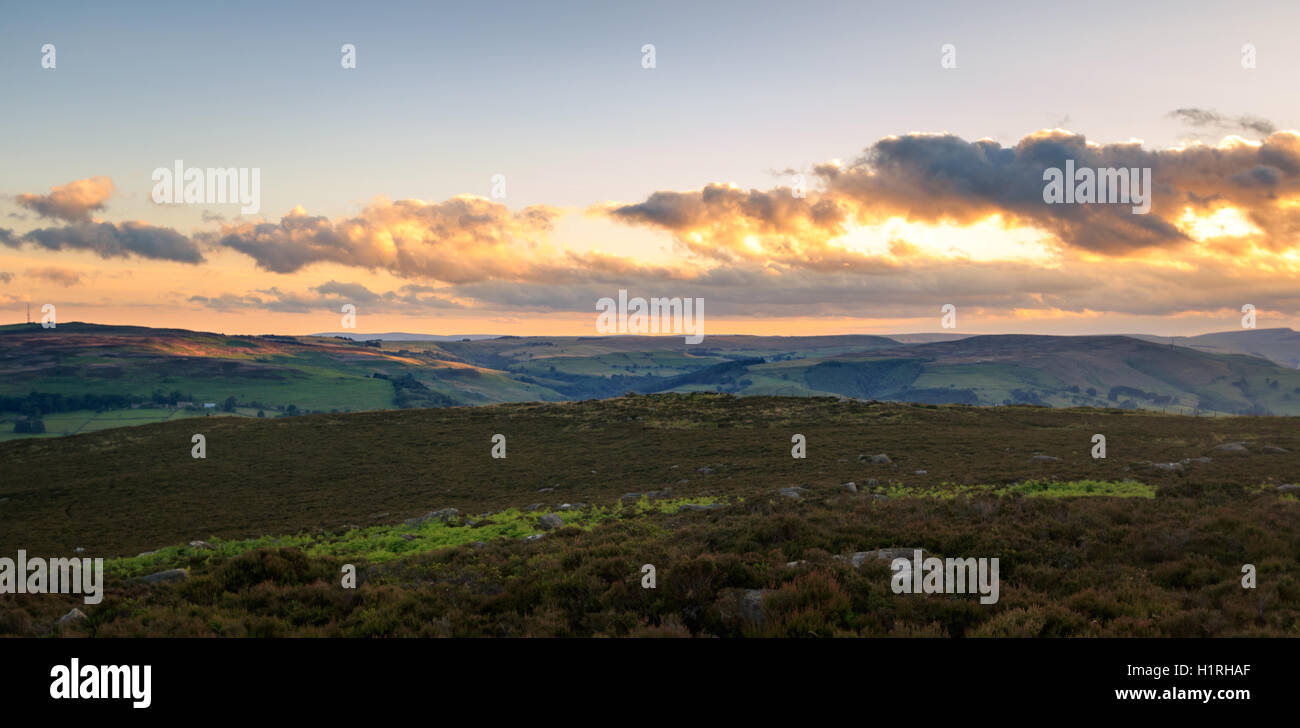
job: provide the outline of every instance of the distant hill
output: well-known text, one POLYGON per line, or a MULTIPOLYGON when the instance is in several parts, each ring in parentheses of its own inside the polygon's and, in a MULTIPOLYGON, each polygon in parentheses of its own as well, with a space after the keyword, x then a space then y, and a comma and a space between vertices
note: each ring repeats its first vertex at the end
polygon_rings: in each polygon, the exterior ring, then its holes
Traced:
POLYGON ((907 343, 888 337, 861 335, 792 337, 719 335, 690 346, 679 336, 529 337, 382 339, 385 335, 333 336, 230 335, 173 329, 69 323, 47 330, 35 325, 0 326, 0 439, 41 436, 14 432, 22 418, 44 419, 46 436, 191 416, 218 414, 273 417, 305 413, 610 398, 630 392, 719 392, 747 396, 827 396, 934 404, 1084 406, 1208 413, 1300 415, 1300 370, 1287 365, 1286 345, 1300 335, 1287 329, 1213 334, 1174 344, 1153 337, 986 335, 907 343))
POLYGON ((1244 329, 1240 331, 1221 332, 1189 337, 1157 337, 1145 335, 1133 335, 1144 340, 1175 345, 1213 353, 1244 354, 1260 357, 1289 368, 1300 368, 1300 333, 1288 328, 1272 328, 1268 329, 1244 329))
POLYGON ((480 340, 498 338, 499 335, 470 334, 464 335, 436 335, 398 332, 376 333, 338 332, 311 334, 316 337, 336 337, 349 338, 360 341, 369 340, 400 341, 447 341, 480 340))

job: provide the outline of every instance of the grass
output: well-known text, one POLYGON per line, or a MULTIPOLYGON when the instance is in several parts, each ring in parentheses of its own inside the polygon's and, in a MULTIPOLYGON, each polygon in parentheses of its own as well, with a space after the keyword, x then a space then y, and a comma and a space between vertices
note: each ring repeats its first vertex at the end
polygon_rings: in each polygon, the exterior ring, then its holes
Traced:
POLYGON ((249 539, 224 540, 216 537, 206 542, 211 549, 182 544, 167 546, 132 557, 106 559, 105 568, 110 575, 129 578, 171 568, 186 567, 232 558, 258 549, 294 548, 314 557, 332 557, 378 564, 411 555, 482 542, 523 537, 546 532, 536 524, 541 516, 552 512, 564 521, 564 526, 589 529, 601 522, 616 518, 630 518, 652 513, 674 513, 681 505, 716 503, 714 498, 669 498, 653 500, 644 497, 635 503, 625 504, 620 502, 608 507, 596 506, 566 511, 547 509, 528 511, 515 508, 475 517, 460 516, 444 521, 431 519, 415 526, 401 524, 349 529, 333 533, 320 531, 249 539))

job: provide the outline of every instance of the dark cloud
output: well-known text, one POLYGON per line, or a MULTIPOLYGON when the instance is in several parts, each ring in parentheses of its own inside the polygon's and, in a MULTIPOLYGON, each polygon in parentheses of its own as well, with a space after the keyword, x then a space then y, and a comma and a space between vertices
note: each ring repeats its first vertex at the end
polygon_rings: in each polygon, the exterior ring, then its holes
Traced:
POLYGON ((1220 131, 1231 130, 1238 130, 1267 136, 1275 132, 1276 128, 1271 122, 1263 118, 1247 115, 1232 117, 1224 115, 1212 110, 1196 108, 1181 108, 1169 113, 1169 116, 1177 119, 1190 126, 1201 128, 1209 128, 1220 131))
POLYGON ((22 242, 50 250, 76 249, 94 251, 103 258, 120 257, 135 257, 195 264, 203 262, 204 258, 194 241, 170 228, 155 227, 139 222, 110 223, 109 222, 75 224, 57 228, 44 228, 31 231, 20 238, 0 239, 0 243, 17 248, 22 242))

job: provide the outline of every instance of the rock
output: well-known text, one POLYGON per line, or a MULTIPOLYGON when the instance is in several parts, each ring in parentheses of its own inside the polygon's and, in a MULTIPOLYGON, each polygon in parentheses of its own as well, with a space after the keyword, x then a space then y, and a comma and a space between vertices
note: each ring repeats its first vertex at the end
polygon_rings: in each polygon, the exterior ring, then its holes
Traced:
POLYGON ((558 508, 558 510, 563 511, 570 511, 579 510, 586 507, 588 505, 584 503, 567 503, 561 504, 558 508))
POLYGON ((715 471, 712 468, 705 466, 697 469, 697 473, 706 475, 711 474, 715 471))
POLYGON ((1283 448, 1269 445, 1270 446, 1264 446, 1258 449, 1263 453, 1276 454, 1288 453, 1289 451, 1283 448))
POLYGON ((404 534, 400 534, 400 538, 410 541, 415 539, 417 537, 413 534, 406 533, 404 534))
POLYGON ((663 488, 665 489, 651 491, 646 493, 645 496, 652 500, 660 498, 666 498, 671 497, 672 493, 671 488, 663 488))
POLYGON ((140 577, 138 581, 148 584, 165 584, 181 582, 188 579, 188 572, 182 568, 175 568, 140 577))
POLYGON ((874 487, 878 485, 878 481, 875 479, 868 479, 865 483, 867 487, 874 487))
POLYGON ((918 470, 914 472, 916 473, 914 474, 921 476, 925 475, 929 472, 925 470, 918 470))
POLYGON ((544 530, 548 530, 560 527, 564 525, 561 517, 555 514, 547 514, 538 519, 537 526, 544 530))
POLYGON ((528 511, 535 511, 544 508, 544 504, 540 503, 535 503, 528 506, 525 510, 528 511))
POLYGON ((786 487, 778 490, 778 493, 783 496, 801 500, 803 493, 807 492, 807 488, 797 487, 786 487))
POLYGON ((405 526, 419 526, 429 521, 434 520, 441 522, 447 522, 459 515, 458 509, 454 508, 448 508, 427 513, 421 517, 409 519, 405 521, 405 526))
POLYGON ((643 494, 637 493, 624 493, 620 498, 620 500, 627 501, 639 501, 643 494))
POLYGON ((479 549, 488 547, 488 543, 480 541, 476 541, 469 544, 472 546, 479 549))
POLYGON ((885 501, 889 500, 888 496, 881 494, 872 494, 871 498, 874 501, 885 501))
POLYGON ((1212 458, 1208 457, 1198 457, 1194 458, 1186 458, 1180 461, 1182 464, 1186 465, 1194 463, 1203 464, 1212 462, 1212 458))
POLYGON ((1249 453, 1249 451, 1243 443, 1239 442, 1223 443, 1215 447, 1214 450, 1231 454, 1240 455, 1244 455, 1249 453))
POLYGON ((155 555, 158 551, 147 551, 141 552, 137 555, 137 558, 155 555))
POLYGON ((74 553, 83 553, 87 550, 83 547, 78 547, 74 548, 74 553))
POLYGON ((1276 488, 1277 492, 1282 493, 1300 493, 1300 485, 1292 484, 1283 484, 1276 488))
POLYGON ((87 615, 76 608, 74 608, 56 621, 59 626, 77 623, 88 619, 87 615))
POLYGON ((724 605, 723 610, 725 615, 737 617, 742 620, 761 625, 764 621, 763 602, 773 590, 765 589, 725 589, 720 594, 720 602, 724 605))
POLYGON ((1060 458, 1052 456, 1040 454, 1030 457, 1030 462, 1038 462, 1049 463, 1060 462, 1060 458))
POLYGON ((874 464, 892 464, 892 461, 887 454, 882 453, 871 456, 871 462, 874 464))
POLYGON ((555 490, 555 487, 546 487, 542 488, 541 488, 536 492, 551 492, 555 490))
POLYGON ((676 484, 680 485, 684 485, 689 483, 689 479, 682 479, 676 482, 676 484))
POLYGON ((919 549, 911 548, 892 548, 888 549, 880 549, 872 551, 856 552, 849 558, 854 568, 860 568, 862 565, 870 560, 880 560, 892 562, 895 558, 905 558, 910 560, 913 556, 913 552, 919 549))
POLYGON ((803 565, 807 564, 807 560, 799 560, 795 561, 787 562, 786 565, 787 568, 796 568, 803 565))
POLYGON ((534 542, 543 538, 543 534, 532 534, 521 539, 526 542, 534 542))
POLYGON ((1183 463, 1173 462, 1171 463, 1154 463, 1153 466, 1157 469, 1169 472, 1179 472, 1183 470, 1183 463))
POLYGON ((841 483, 841 487, 851 493, 858 493, 858 488, 854 482, 841 483))
POLYGON ((710 511, 722 509, 726 506, 721 503, 710 503, 708 504, 684 504, 678 507, 678 512, 689 511, 710 511))
POLYGON ((215 547, 205 541, 199 540, 188 542, 188 546, 195 549, 204 550, 215 550, 215 547))

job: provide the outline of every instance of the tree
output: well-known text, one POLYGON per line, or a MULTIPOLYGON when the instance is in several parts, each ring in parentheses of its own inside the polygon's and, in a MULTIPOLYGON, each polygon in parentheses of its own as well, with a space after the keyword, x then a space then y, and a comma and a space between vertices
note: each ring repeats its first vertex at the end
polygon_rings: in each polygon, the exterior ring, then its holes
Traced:
POLYGON ((264 410, 259 409, 256 416, 259 418, 264 418, 265 414, 264 410))
POLYGON ((225 401, 223 407, 224 411, 230 412, 234 412, 237 404, 235 396, 229 396, 225 401))

